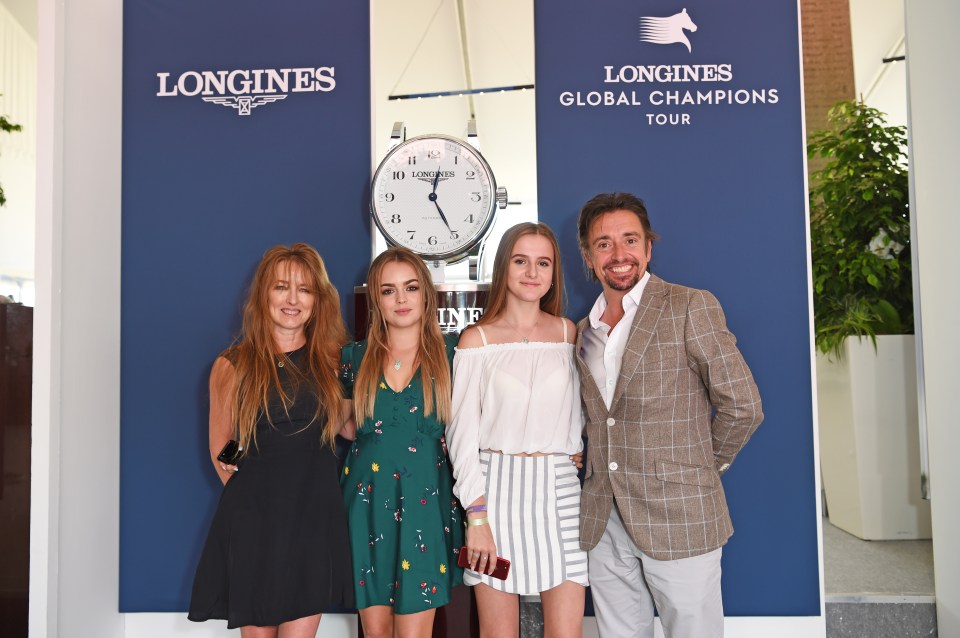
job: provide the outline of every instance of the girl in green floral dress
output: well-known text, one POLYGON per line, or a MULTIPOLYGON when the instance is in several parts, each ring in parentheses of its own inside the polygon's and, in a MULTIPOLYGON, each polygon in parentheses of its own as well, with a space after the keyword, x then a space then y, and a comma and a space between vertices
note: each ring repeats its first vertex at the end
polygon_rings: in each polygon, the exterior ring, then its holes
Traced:
POLYGON ((444 339, 437 321, 436 293, 423 260, 408 250, 392 247, 373 260, 367 279, 372 314, 368 340, 345 345, 341 359, 341 383, 352 400, 358 426, 340 479, 348 515, 357 606, 366 636, 431 635, 436 608, 449 603, 452 587, 462 581, 462 571, 457 566, 457 554, 463 542, 462 513, 453 493, 451 472, 441 440, 450 412, 451 381, 450 365, 456 338, 444 339))

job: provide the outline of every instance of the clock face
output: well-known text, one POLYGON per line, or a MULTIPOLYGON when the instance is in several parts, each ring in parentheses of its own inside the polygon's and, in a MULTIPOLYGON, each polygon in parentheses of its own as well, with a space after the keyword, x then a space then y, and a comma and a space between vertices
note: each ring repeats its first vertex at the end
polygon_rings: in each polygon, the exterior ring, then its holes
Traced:
POLYGON ((452 137, 431 135, 412 138, 390 151, 381 163, 374 176, 371 189, 371 208, 374 221, 389 243, 409 248, 426 259, 454 261, 465 256, 485 235, 493 219, 496 206, 496 184, 490 167, 480 154, 470 146, 452 137))

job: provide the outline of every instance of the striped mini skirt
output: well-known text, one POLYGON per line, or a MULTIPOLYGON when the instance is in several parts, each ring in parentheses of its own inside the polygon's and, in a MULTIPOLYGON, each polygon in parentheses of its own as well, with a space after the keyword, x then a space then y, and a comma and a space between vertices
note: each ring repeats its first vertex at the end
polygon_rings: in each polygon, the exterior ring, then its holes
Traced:
POLYGON ((485 479, 487 514, 499 556, 509 560, 511 565, 507 580, 501 580, 466 569, 463 582, 468 585, 485 584, 499 591, 524 595, 536 594, 550 589, 568 580, 587 586, 587 554, 580 549, 579 535, 580 484, 576 468, 566 453, 543 456, 518 456, 481 451, 480 460, 485 479))

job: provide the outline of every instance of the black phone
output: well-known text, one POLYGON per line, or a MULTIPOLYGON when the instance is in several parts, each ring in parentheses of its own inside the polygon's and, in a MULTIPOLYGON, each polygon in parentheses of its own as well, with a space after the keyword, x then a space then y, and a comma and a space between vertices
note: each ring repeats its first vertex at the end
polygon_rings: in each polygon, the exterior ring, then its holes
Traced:
POLYGON ((237 465, 237 464, 242 456, 242 448, 237 440, 229 440, 217 456, 217 460, 228 465, 237 465))

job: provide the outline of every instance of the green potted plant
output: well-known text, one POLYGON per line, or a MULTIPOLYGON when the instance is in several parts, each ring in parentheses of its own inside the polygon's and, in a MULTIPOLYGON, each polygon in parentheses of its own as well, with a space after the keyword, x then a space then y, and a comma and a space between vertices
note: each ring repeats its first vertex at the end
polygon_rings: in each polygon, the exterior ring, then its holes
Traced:
POLYGON ((812 174, 810 196, 811 231, 816 343, 819 351, 840 358, 846 337, 870 337, 875 348, 877 334, 913 334, 913 320, 906 136, 904 127, 887 125, 882 113, 862 102, 844 101, 832 107, 827 118, 832 128, 812 135, 808 143, 808 156, 826 158, 826 166, 812 174))
POLYGON ((817 384, 821 469, 830 523, 859 537, 872 540, 930 538, 930 509, 920 492, 920 482, 915 342, 913 334, 913 311, 905 128, 887 125, 881 112, 859 101, 835 104, 828 116, 830 128, 809 138, 808 155, 826 159, 824 167, 812 174, 810 197, 815 336, 817 348, 817 384))

